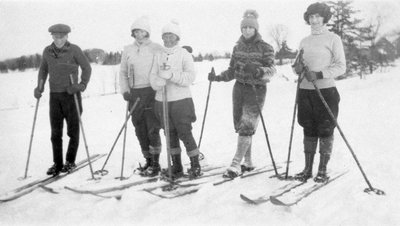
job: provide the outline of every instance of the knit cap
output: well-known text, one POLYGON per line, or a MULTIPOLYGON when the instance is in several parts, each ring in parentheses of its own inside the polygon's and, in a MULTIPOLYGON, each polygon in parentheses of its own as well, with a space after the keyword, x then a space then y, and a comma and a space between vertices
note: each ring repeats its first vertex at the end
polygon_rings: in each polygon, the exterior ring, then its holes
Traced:
POLYGON ((242 19, 240 28, 242 29, 244 27, 249 26, 255 28, 257 30, 259 29, 259 25, 257 20, 258 18, 258 13, 254 10, 249 9, 247 10, 246 10, 243 16, 243 19, 242 19))
POLYGON ((150 36, 151 30, 149 20, 150 19, 146 16, 142 16, 134 21, 134 22, 131 26, 131 31, 135 30, 136 29, 140 29, 146 31, 150 36))
POLYGON ((172 33, 176 35, 180 38, 181 34, 180 27, 179 29, 179 24, 176 20, 172 20, 162 28, 162 35, 166 33, 172 33))

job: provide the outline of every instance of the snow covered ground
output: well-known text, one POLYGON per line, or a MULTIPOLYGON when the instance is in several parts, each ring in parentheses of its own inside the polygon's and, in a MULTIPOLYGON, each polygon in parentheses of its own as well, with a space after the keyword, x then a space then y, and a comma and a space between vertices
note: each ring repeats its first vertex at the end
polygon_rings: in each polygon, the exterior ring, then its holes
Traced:
MULTIPOLYGON (((66 186, 77 187, 104 187, 108 185, 126 183, 143 179, 135 175, 127 181, 121 182, 113 178, 120 176, 122 139, 118 142, 106 168, 111 172, 100 181, 90 181, 89 167, 48 186, 61 193, 57 195, 39 189, 14 201, 0 204, 0 225, 7 225, 296 225, 400 225, 400 217, 398 204, 400 200, 398 164, 400 160, 400 122, 398 114, 400 110, 400 66, 391 68, 385 73, 378 72, 361 81, 358 77, 336 82, 341 96, 339 123, 373 186, 386 191, 386 196, 369 195, 363 192, 367 185, 339 133, 335 134, 336 139, 332 157, 328 167, 331 172, 350 170, 345 176, 311 195, 298 204, 289 208, 277 206, 267 203, 257 206, 251 206, 240 199, 239 194, 244 193, 252 197, 268 194, 285 183, 269 177, 272 172, 214 187, 210 184, 203 186, 198 193, 171 200, 158 198, 140 190, 144 185, 122 191, 122 200, 105 199, 88 195, 78 195, 62 188, 66 186)), ((0 75, 0 194, 44 175, 52 160, 48 111, 48 94, 44 95, 40 102, 28 175, 32 177, 22 181, 18 180, 24 173, 36 99, 33 98, 33 89, 36 84, 37 71, 28 71, 0 75)), ((83 101, 83 121, 90 153, 108 153, 123 123, 126 105, 120 94, 114 94, 118 67, 93 65, 92 79, 83 101)), ((210 103, 201 148, 209 164, 229 166, 235 151, 236 135, 233 130, 231 96, 233 83, 212 83, 210 103)), ((290 68, 286 65, 278 68, 278 73, 268 85, 267 99, 263 111, 275 161, 280 163, 286 160, 296 84, 290 68)), ((229 65, 227 59, 218 61, 197 63, 197 79, 192 89, 198 119, 194 126, 194 136, 199 138, 208 86, 207 75, 213 65, 218 73, 229 65)), ((124 176, 129 176, 143 159, 132 126, 129 122, 124 176)), ((261 123, 253 141, 253 158, 256 165, 261 166, 271 163, 261 123)), ((290 170, 291 175, 303 169, 302 130, 296 123, 295 127, 290 170)), ((86 155, 82 139, 77 159, 84 159, 86 155)), ((100 169, 104 162, 105 158, 94 163, 94 170, 100 169)), ((162 150, 161 165, 166 166, 166 150, 162 150)), ((183 163, 189 163, 188 157, 183 154, 183 163)), ((65 133, 64 147, 69 140, 65 133)), ((314 167, 318 165, 318 155, 314 167)))

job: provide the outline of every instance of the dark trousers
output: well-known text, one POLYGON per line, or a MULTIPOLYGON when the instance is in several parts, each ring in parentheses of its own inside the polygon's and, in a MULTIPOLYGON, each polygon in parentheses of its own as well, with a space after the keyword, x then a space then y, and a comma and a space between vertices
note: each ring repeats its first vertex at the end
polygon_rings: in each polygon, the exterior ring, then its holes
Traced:
MULTIPOLYGON (((175 150, 180 150, 180 140, 182 141, 189 156, 194 156, 198 153, 197 145, 192 133, 192 122, 196 122, 196 118, 194 104, 192 98, 188 98, 180 100, 168 102, 169 119, 170 147, 175 150)), ((164 129, 163 111, 163 106, 162 102, 156 101, 155 104, 156 114, 161 124, 164 129)))
POLYGON ((149 150, 150 150, 150 146, 155 147, 161 147, 161 141, 159 133, 160 128, 160 124, 154 112, 154 103, 155 91, 150 87, 145 87, 147 88, 131 89, 133 100, 129 102, 129 108, 131 108, 136 100, 136 98, 140 98, 140 101, 132 115, 132 122, 135 128, 135 133, 139 141, 144 158, 150 158, 151 156, 149 150))
MULTIPOLYGON (((331 118, 323 103, 315 90, 299 89, 298 104, 298 120, 299 124, 303 127, 303 132, 305 136, 312 137, 318 137, 322 138, 331 136, 334 132, 334 128, 336 127, 335 122, 331 118)), ((337 120, 339 109, 340 96, 335 86, 330 88, 320 89, 322 95, 330 108, 337 120)))
MULTIPOLYGON (((76 154, 79 146, 79 133, 80 135, 79 126, 79 118, 77 113, 76 106, 74 99, 74 95, 70 95, 65 92, 63 93, 50 93, 50 113, 51 135, 51 139, 53 150, 53 160, 56 165, 61 166, 63 165, 63 139, 62 141, 64 119, 66 120, 67 126, 67 135, 70 137, 66 156, 66 161, 74 163, 76 158, 76 154)), ((82 114, 82 106, 81 95, 78 91, 77 95, 80 111, 82 114)))
POLYGON ((252 85, 236 82, 233 89, 233 116, 235 131, 241 136, 251 136, 255 133, 259 120, 259 110, 257 104, 259 105, 260 109, 262 109, 264 104, 266 93, 266 86, 260 85, 256 85, 256 92, 254 92, 252 85), (257 94, 258 104, 256 98, 257 94))

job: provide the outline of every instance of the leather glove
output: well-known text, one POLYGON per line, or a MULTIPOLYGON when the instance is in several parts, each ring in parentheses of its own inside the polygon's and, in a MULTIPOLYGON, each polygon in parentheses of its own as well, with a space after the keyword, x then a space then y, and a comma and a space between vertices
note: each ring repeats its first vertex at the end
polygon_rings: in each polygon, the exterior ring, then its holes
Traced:
POLYGON ((74 84, 70 85, 67 89, 68 94, 73 95, 71 94, 75 94, 75 93, 84 91, 86 87, 84 84, 80 83, 78 84, 74 84))
POLYGON ((322 72, 307 71, 305 74, 306 79, 310 82, 312 82, 318 79, 322 79, 323 78, 322 76, 322 72))
POLYGON ((243 68, 243 70, 244 72, 252 75, 254 79, 260 78, 262 77, 264 73, 262 69, 258 66, 255 64, 251 63, 247 63, 243 68))
POLYGON ((130 92, 124 92, 123 95, 124 100, 126 101, 130 101, 131 100, 131 96, 130 92))
POLYGON ((37 86, 34 90, 34 97, 37 99, 41 98, 42 94, 42 92, 37 86))

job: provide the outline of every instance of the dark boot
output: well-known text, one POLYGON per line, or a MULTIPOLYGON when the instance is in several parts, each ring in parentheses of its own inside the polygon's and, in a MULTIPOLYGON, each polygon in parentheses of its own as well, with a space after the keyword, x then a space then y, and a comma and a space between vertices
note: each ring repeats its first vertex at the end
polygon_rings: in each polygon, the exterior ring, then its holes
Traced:
POLYGON ((189 177, 190 179, 194 179, 200 177, 202 175, 201 168, 199 161, 199 155, 195 155, 195 156, 190 157, 190 163, 191 167, 188 171, 189 177))
POLYGON ((69 162, 67 161, 64 165, 62 169, 61 170, 62 173, 69 173, 73 171, 76 167, 76 164, 71 162, 69 162))
POLYGON ((310 178, 312 177, 313 163, 318 141, 318 137, 309 137, 305 136, 303 141, 304 145, 305 161, 305 167, 303 171, 295 175, 295 179, 301 181, 306 181, 310 178))
POLYGON ((159 158, 160 154, 152 154, 151 157, 151 166, 150 166, 144 171, 142 175, 145 176, 149 177, 153 177, 157 176, 160 172, 161 169, 159 163, 159 158))
POLYGON ((312 177, 313 164, 315 153, 305 153, 305 167, 303 171, 295 175, 295 179, 301 181, 306 181, 310 178, 312 177))
POLYGON ((319 141, 320 147, 320 160, 319 164, 318 173, 316 177, 315 176, 314 181, 319 183, 323 183, 329 180, 329 176, 327 174, 327 165, 330 159, 331 153, 332 153, 333 141, 333 136, 332 136, 324 138, 320 138, 320 143, 319 141))
POLYGON ((143 166, 142 167, 139 163, 139 166, 136 170, 140 171, 139 172, 139 174, 141 174, 145 171, 152 165, 152 161, 151 157, 149 158, 145 158, 146 160, 146 164, 143 166))
POLYGON ((63 167, 56 164, 55 164, 49 168, 47 172, 47 175, 54 175, 54 176, 59 174, 62 168, 63 167))
POLYGON ((172 174, 172 178, 175 179, 182 177, 183 177, 184 173, 183 172, 183 167, 181 161, 181 154, 177 154, 175 155, 171 155, 172 161, 172 170, 171 168, 172 174))

